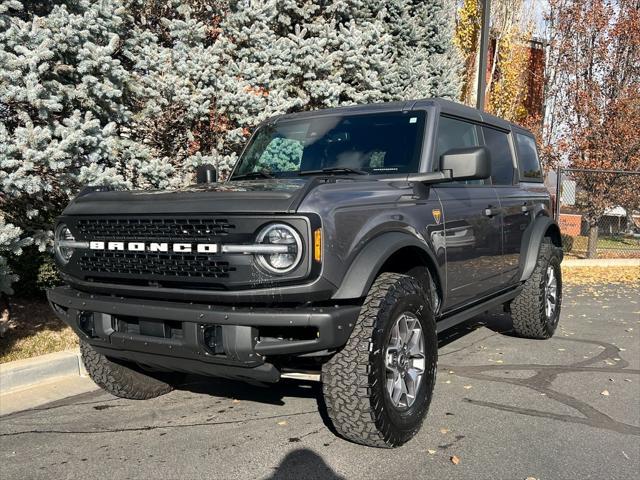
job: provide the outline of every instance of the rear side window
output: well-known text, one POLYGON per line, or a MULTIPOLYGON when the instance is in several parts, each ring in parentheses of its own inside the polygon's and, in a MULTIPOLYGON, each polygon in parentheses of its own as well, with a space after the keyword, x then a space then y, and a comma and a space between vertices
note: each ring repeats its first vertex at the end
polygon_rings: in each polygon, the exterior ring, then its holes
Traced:
POLYGON ((518 161, 520 173, 520 179, 527 180, 542 181, 542 173, 536 147, 535 140, 529 136, 521 134, 516 134, 516 144, 518 157, 518 161))
POLYGON ((488 148, 491 160, 491 177, 493 185, 512 185, 513 181, 514 168, 512 156, 507 133, 488 127, 482 127, 486 147, 488 148))

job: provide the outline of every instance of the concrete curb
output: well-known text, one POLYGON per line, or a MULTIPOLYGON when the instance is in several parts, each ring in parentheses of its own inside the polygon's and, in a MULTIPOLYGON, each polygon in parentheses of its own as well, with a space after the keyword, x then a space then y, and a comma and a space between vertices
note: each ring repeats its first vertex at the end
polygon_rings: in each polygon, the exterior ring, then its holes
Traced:
POLYGON ((77 349, 48 354, 28 359, 21 360, 0 364, 0 393, 4 394, 25 388, 60 377, 77 376, 75 377, 86 376, 86 372, 82 363, 79 350, 77 349))
POLYGON ((582 267, 636 267, 640 268, 640 259, 579 259, 565 258, 562 263, 563 267, 579 268, 582 267))

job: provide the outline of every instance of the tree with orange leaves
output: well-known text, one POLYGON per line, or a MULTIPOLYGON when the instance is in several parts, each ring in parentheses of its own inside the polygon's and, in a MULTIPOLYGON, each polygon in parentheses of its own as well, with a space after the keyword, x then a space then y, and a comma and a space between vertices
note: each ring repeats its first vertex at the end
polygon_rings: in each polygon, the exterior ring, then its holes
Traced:
MULTIPOLYGON (((547 148, 571 168, 638 171, 640 165, 640 0, 549 0, 550 9, 547 20, 552 26, 550 52, 550 75, 547 87, 547 117, 545 121, 547 148)), ((608 173, 599 174, 576 172, 575 177, 582 194, 577 198, 589 226, 588 258, 595 257, 598 234, 598 221, 607 210, 622 203, 625 195, 634 195, 627 183, 636 181, 636 176, 608 173)))

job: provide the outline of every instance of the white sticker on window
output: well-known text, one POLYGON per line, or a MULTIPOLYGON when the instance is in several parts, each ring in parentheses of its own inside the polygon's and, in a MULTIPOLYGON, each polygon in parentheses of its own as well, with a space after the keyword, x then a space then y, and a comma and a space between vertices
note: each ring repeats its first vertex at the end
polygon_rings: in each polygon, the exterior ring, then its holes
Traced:
POLYGON ((417 122, 417 117, 412 117, 409 119, 409 123, 411 123, 412 124, 417 122))

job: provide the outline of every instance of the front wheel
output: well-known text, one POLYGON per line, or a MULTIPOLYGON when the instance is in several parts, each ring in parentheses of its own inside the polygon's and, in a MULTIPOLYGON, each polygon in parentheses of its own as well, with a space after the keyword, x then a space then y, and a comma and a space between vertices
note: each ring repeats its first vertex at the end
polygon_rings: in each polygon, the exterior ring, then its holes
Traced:
POLYGON ((338 434, 347 439, 364 445, 389 448, 401 445, 411 439, 419 430, 428 410, 435 382, 437 359, 437 338, 435 321, 432 311, 430 292, 420 283, 410 276, 392 273, 383 273, 376 279, 366 298, 352 334, 345 347, 322 367, 323 392, 328 414, 338 434))

